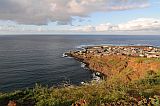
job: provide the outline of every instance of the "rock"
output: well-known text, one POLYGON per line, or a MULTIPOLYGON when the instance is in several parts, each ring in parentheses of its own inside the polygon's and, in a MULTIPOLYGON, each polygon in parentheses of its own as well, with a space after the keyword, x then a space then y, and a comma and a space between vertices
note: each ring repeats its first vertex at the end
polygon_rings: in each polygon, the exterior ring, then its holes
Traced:
POLYGON ((17 106, 17 105, 16 101, 9 101, 8 105, 6 106, 17 106))
POLYGON ((86 100, 82 99, 78 101, 71 105, 74 106, 86 106, 87 104, 86 100))

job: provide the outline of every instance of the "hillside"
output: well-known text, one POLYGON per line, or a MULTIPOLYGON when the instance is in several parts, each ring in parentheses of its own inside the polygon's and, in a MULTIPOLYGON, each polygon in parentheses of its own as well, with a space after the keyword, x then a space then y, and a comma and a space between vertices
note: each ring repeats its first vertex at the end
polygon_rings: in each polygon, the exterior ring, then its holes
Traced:
MULTIPOLYGON (((160 59, 158 58, 151 58, 135 57, 123 56, 111 55, 107 56, 103 56, 89 55, 89 54, 85 56, 78 55, 80 56, 76 56, 76 58, 81 60, 85 63, 86 63, 88 68, 92 70, 97 71, 104 74, 107 78, 108 79, 118 78, 120 80, 124 82, 128 82, 134 80, 142 79, 143 78, 148 74, 154 74, 160 72, 160 59)), ((74 54, 73 56, 75 56, 74 54)))
POLYGON ((160 59, 159 57, 153 58, 146 58, 154 55, 152 54, 159 54, 157 55, 158 57, 160 53, 159 48, 150 47, 146 46, 101 46, 92 46, 94 47, 89 47, 84 50, 80 51, 72 51, 69 53, 67 53, 67 55, 73 57, 79 61, 83 62, 87 64, 87 66, 90 70, 97 71, 103 74, 107 77, 107 80, 114 79, 116 79, 123 82, 127 82, 125 83, 132 81, 142 79, 148 74, 155 74, 159 72, 160 70, 160 59))

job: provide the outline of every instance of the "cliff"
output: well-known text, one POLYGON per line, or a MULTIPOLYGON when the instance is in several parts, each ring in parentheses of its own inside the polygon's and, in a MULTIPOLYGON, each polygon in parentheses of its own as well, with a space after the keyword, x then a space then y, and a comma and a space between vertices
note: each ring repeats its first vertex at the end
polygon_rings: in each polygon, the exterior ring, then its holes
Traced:
MULTIPOLYGON (((92 70, 97 71, 104 74, 107 78, 107 79, 111 80, 115 79, 120 81, 123 82, 127 82, 141 79, 145 78, 148 74, 155 74, 159 72, 160 70, 160 58, 151 58, 136 56, 121 55, 113 54, 105 55, 99 52, 95 53, 92 52, 88 50, 85 50, 81 51, 72 51, 66 54, 69 56, 74 57, 74 58, 87 64, 87 67, 92 70)), ((98 50, 98 49, 97 47, 94 51, 98 50)), ((99 49, 100 50, 103 50, 101 49, 103 48, 99 49)), ((136 48, 135 46, 134 48, 136 48)))

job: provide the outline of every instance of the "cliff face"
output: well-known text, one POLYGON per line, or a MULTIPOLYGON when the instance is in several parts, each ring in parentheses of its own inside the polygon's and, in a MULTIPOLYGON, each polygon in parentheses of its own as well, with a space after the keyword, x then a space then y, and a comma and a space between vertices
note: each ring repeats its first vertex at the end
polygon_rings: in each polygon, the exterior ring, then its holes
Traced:
POLYGON ((114 79, 125 82, 127 83, 127 82, 144 78, 149 74, 154 74, 158 73, 159 70, 160 72, 160 59, 158 58, 152 58, 138 57, 134 57, 119 55, 97 55, 89 53, 87 53, 77 54, 73 52, 72 54, 72 51, 69 55, 87 64, 88 68, 89 68, 92 70, 94 70, 103 73, 107 78, 108 79, 114 79))

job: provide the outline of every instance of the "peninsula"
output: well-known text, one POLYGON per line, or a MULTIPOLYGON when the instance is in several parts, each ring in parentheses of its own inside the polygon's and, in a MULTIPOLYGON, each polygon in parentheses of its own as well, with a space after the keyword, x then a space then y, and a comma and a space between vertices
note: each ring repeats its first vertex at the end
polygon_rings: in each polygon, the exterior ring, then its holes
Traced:
POLYGON ((103 74, 107 77, 107 79, 113 78, 117 78, 120 80, 124 82, 128 82, 133 80, 137 80, 145 77, 147 73, 158 73, 156 72, 160 71, 160 48, 151 46, 111 46, 105 45, 103 46, 91 46, 85 47, 81 50, 77 50, 71 51, 66 53, 66 55, 73 57, 79 61, 80 61, 86 64, 87 67, 91 70, 99 72, 103 74))

